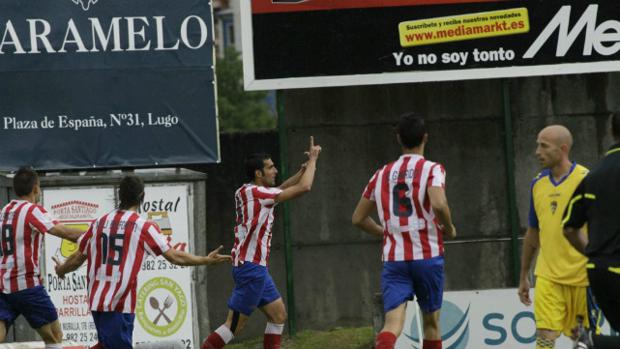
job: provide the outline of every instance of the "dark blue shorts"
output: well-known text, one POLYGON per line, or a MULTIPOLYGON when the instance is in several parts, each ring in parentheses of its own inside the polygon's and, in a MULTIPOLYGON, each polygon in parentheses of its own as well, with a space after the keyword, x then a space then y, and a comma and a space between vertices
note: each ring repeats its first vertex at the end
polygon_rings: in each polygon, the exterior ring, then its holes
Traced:
POLYGON ((412 300, 415 295, 417 297, 418 303, 423 312, 428 313, 435 312, 441 308, 443 297, 444 275, 444 261, 443 257, 436 257, 432 259, 413 261, 385 262, 382 274, 382 282, 384 309, 386 313, 396 308, 407 301, 412 300))
POLYGON ((266 267, 245 261, 245 263, 232 269, 233 277, 235 284, 231 297, 228 302, 229 309, 236 311, 248 316, 256 309, 271 303, 281 297, 266 267))
POLYGON ((9 294, 0 293, 0 320, 5 322, 7 328, 11 326, 19 315, 23 315, 32 328, 37 329, 45 325, 55 322, 58 318, 57 311, 48 294, 43 286, 36 286, 36 287, 9 294))
POLYGON ((106 349, 133 349, 132 342, 135 314, 131 314, 115 312, 104 312, 92 311, 92 316, 97 330, 99 341, 106 349))

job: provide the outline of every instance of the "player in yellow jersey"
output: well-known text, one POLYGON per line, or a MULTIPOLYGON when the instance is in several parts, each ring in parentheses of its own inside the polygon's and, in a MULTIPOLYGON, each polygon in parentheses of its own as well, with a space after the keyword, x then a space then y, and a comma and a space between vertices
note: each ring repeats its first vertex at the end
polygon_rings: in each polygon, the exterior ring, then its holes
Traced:
POLYGON ((519 296, 522 303, 528 306, 532 303, 529 294, 530 285, 529 276, 530 267, 537 251, 539 251, 535 270, 536 280, 534 310, 537 330, 536 349, 555 348, 555 340, 562 334, 572 337, 572 330, 577 327, 577 316, 582 316, 585 320, 585 327, 589 326, 588 322, 586 258, 571 246, 563 236, 562 225, 563 213, 574 191, 588 172, 587 168, 570 161, 569 156, 573 141, 570 131, 563 126, 554 125, 545 128, 538 134, 536 154, 538 160, 544 169, 532 182, 529 222, 523 245, 519 290, 519 296))

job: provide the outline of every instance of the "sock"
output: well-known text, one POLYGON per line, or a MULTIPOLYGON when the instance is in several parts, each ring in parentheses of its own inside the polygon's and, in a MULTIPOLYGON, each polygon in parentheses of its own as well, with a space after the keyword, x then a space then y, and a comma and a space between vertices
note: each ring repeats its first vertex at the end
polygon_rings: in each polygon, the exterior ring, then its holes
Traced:
POLYGON ((202 344, 201 349, 221 349, 234 338, 234 336, 230 329, 224 325, 222 325, 212 333, 209 336, 202 344))
POLYGON ((281 338, 284 328, 284 324, 276 324, 268 322, 266 326, 264 338, 264 342, 263 349, 281 349, 281 338))
POLYGON ((538 337, 536 340, 536 349, 548 349, 555 348, 555 340, 547 339, 542 337, 538 337))
POLYGON ((441 340, 424 340, 423 343, 423 349, 442 349, 442 344, 441 340))
POLYGON ((45 349, 63 349, 63 347, 61 343, 58 343, 54 344, 45 344, 45 349))
POLYGON ((394 348, 397 338, 393 333, 385 331, 378 334, 375 344, 375 349, 394 349, 394 348))

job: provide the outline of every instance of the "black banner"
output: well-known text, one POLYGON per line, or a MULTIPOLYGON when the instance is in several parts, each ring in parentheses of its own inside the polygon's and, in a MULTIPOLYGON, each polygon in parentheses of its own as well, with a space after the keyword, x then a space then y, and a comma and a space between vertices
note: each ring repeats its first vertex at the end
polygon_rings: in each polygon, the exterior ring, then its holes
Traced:
POLYGON ((0 170, 10 170, 27 165, 43 170, 97 168, 154 167, 209 163, 219 161, 215 90, 212 7, 208 0, 132 0, 81 0, 27 1, 8 0, 0 4, 0 170))
POLYGON ((246 1, 244 11, 251 11, 251 25, 243 32, 254 48, 246 56, 246 89, 293 88, 486 78, 595 72, 620 70, 620 7, 615 0, 581 1, 560 1, 530 0, 526 1, 442 0, 347 0, 343 1, 309 0, 298 3, 280 4, 267 0, 254 0, 251 5, 246 1))

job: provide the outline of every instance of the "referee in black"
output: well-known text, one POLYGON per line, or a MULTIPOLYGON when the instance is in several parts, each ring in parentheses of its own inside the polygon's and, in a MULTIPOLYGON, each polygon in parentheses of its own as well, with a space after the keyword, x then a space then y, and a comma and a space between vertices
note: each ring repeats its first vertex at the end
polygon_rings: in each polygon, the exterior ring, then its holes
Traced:
MULTIPOLYGON (((589 259, 587 266, 590 286, 598 304, 601 308, 605 317, 615 331, 620 332, 620 111, 611 115, 611 129, 615 143, 600 162, 583 180, 574 193, 564 215, 563 221, 564 235, 577 250, 586 255, 589 259), (588 236, 579 229, 588 223, 588 236)), ((612 348, 616 349, 620 348, 620 337, 593 336, 594 348, 599 349, 612 348)))

